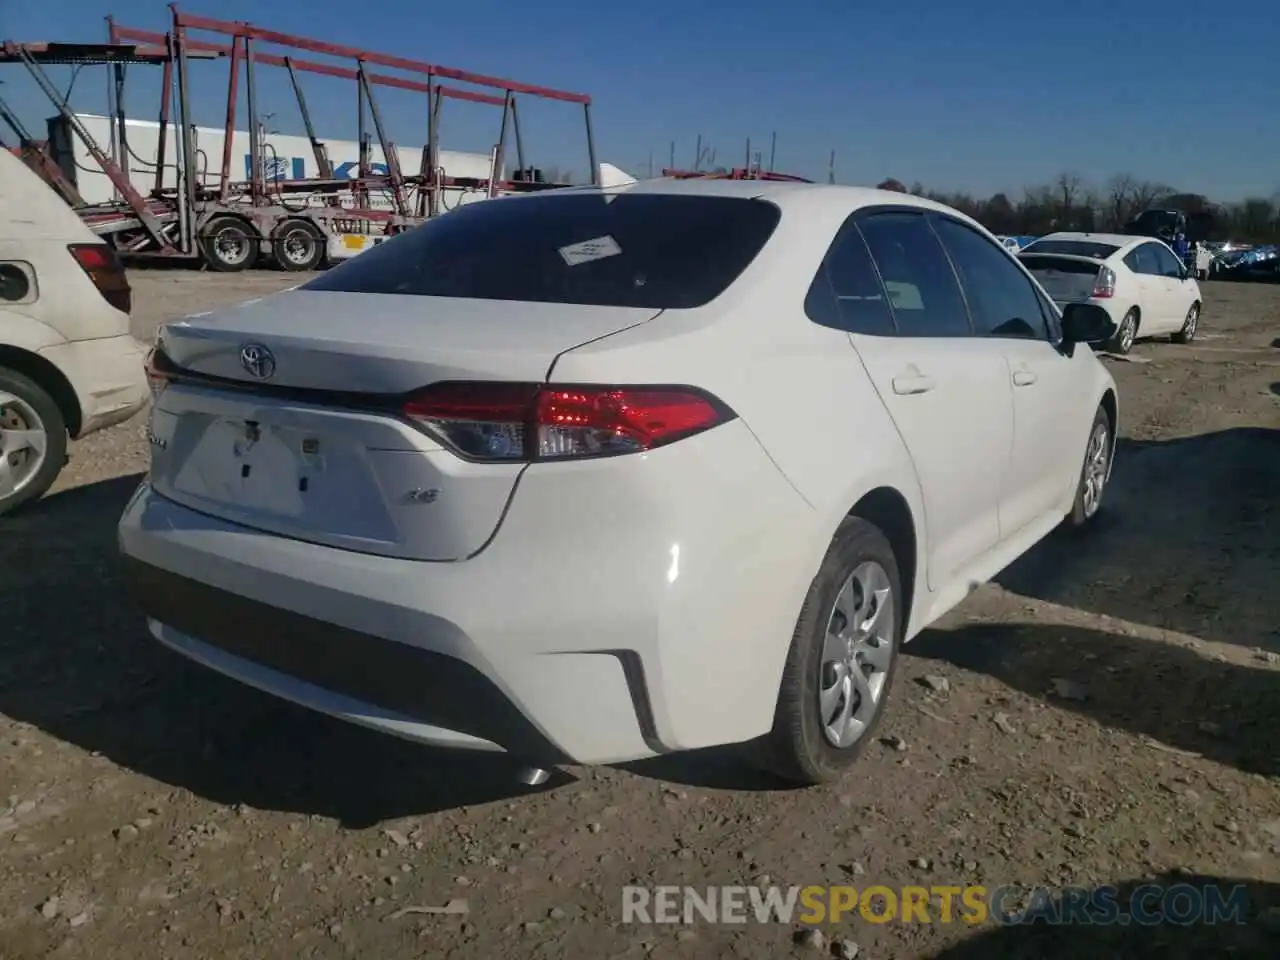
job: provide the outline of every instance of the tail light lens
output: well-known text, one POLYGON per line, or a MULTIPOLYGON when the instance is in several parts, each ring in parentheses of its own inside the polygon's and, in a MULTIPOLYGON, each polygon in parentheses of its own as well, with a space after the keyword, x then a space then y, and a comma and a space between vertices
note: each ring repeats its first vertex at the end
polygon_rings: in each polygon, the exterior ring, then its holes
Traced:
POLYGON ((734 418, 735 414, 711 395, 692 387, 517 384, 469 382, 444 382, 427 388, 410 398, 401 411, 409 419, 421 424, 464 456, 476 460, 513 462, 575 459, 610 456, 647 451, 706 430, 734 418))
POLYGON ((147 356, 145 364, 147 377, 153 399, 159 396, 168 385, 177 368, 173 363, 159 347, 153 347, 147 356))
POLYGON ((113 307, 125 313, 131 312, 131 289, 123 265, 110 247, 102 243, 79 243, 69 245, 68 249, 72 256, 89 277, 107 302, 113 307))
POLYGON ((1115 291, 1116 273, 1108 267, 1104 266, 1099 270, 1091 296, 1093 298, 1110 298, 1114 296, 1115 291))

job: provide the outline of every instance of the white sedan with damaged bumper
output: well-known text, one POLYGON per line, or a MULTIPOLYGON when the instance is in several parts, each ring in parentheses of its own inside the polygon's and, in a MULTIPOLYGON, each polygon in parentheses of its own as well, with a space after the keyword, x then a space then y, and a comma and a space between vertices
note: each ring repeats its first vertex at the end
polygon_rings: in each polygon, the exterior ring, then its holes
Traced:
POLYGON ((604 188, 572 188, 466 207, 409 232, 294 290, 164 327, 153 356, 152 468, 119 524, 127 576, 157 639, 192 659, 286 699, 421 743, 507 752, 534 766, 624 761, 693 748, 752 741, 774 771, 800 783, 833 779, 857 756, 883 712, 900 646, 1064 521, 1082 525, 1097 513, 1111 465, 1118 411, 1115 384, 1085 344, 1111 331, 1105 311, 1080 304, 1061 314, 1024 268, 981 227, 950 208, 898 193, 793 183, 658 180, 604 188))

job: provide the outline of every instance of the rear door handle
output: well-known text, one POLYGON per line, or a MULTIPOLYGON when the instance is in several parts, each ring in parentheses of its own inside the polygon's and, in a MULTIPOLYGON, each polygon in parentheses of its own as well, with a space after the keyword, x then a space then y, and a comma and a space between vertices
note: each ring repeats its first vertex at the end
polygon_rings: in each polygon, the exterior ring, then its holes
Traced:
POLYGON ((1016 386, 1028 386, 1037 382, 1038 378, 1034 372, 1027 370, 1019 370, 1014 372, 1013 377, 1013 381, 1016 386))
POLYGON ((903 376, 892 379, 892 385, 895 393, 899 395, 914 395, 926 393, 934 389, 935 383, 932 378, 925 376, 903 376))

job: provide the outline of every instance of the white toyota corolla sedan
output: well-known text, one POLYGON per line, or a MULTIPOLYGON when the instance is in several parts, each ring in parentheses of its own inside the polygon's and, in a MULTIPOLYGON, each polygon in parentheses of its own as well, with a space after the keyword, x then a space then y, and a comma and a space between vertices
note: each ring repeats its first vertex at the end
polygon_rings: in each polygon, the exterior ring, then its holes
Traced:
POLYGON ((1175 342, 1188 343, 1195 338, 1203 299, 1196 278, 1169 247, 1158 239, 1120 235, 1061 232, 1045 236, 1023 248, 1018 257, 1060 306, 1075 302, 1087 302, 1106 308, 1116 325, 1116 331, 1106 344, 1107 351, 1126 355, 1138 337, 1169 335, 1175 342))
POLYGON ((750 740, 776 772, 801 783, 836 778, 869 739, 884 708, 900 646, 1062 523, 1083 524, 1096 514, 1109 476, 1117 421, 1116 385, 1086 345, 1115 332, 1105 310, 1077 303, 1061 314, 1025 269, 982 228, 952 209, 904 194, 823 185, 663 179, 612 188, 572 188, 466 207, 432 221, 287 292, 165 325, 152 356, 151 472, 125 510, 118 533, 129 580, 157 640, 216 671, 317 710, 422 743, 511 753, 536 781, 552 764, 614 762, 750 740))

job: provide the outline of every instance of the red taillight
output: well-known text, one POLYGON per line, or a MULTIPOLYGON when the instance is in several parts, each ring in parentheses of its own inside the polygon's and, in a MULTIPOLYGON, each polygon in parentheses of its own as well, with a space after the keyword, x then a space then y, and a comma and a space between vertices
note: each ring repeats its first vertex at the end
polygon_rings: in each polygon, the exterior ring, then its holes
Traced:
POLYGON ((1114 296, 1115 290, 1116 275, 1110 268, 1103 266, 1099 270, 1092 293, 1090 298, 1110 298, 1114 296))
POLYGON ((111 248, 104 243, 77 243, 68 246, 69 252, 90 278, 106 301, 113 307, 126 313, 131 312, 131 289, 123 266, 111 248))
POLYGON ((554 460, 617 455, 650 450, 710 428, 733 418, 734 414, 712 396, 691 387, 509 384, 503 383, 444 382, 415 394, 403 407, 403 415, 429 428, 463 455, 472 459, 505 461, 554 460))

